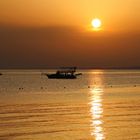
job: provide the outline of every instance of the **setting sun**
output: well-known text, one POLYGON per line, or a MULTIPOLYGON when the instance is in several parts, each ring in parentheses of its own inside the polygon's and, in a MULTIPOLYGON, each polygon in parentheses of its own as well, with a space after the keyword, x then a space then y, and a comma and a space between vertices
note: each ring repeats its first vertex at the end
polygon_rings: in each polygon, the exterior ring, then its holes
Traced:
POLYGON ((91 23, 93 27, 93 28, 98 29, 101 27, 101 20, 96 18, 97 19, 93 19, 91 23))

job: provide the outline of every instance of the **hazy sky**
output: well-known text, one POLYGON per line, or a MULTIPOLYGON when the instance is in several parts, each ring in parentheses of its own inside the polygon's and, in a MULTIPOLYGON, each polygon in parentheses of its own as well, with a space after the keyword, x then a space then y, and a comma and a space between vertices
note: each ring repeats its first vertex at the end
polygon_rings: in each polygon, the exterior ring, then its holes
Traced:
POLYGON ((0 68, 32 68, 34 67, 39 68, 75 65, 82 67, 98 67, 96 68, 105 67, 140 67, 140 19, 140 0, 0 0, 0 68), (92 18, 99 18, 102 22, 102 30, 98 31, 92 31, 91 22, 92 18))

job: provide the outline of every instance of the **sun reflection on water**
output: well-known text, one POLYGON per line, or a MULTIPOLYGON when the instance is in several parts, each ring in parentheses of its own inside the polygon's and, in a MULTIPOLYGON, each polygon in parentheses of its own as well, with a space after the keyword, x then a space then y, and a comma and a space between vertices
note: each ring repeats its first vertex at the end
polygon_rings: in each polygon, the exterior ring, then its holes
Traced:
MULTIPOLYGON (((105 138, 103 127, 102 125, 103 125, 102 115, 103 115, 102 99, 103 92, 103 88, 101 84, 101 81, 99 85, 99 83, 92 88, 90 90, 90 112, 92 117, 91 122, 91 135, 95 137, 95 140, 104 140, 105 138)), ((101 79, 100 78, 97 74, 97 78, 96 75, 96 73, 94 78, 96 77, 97 79, 101 79)))

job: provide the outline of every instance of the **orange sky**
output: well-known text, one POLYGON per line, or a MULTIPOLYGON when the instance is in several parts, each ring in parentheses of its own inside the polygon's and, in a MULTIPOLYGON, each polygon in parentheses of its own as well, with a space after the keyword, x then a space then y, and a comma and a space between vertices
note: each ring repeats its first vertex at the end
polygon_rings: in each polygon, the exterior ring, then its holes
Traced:
POLYGON ((100 18, 102 21, 104 30, 108 31, 111 30, 111 31, 118 30, 128 30, 126 31, 135 30, 140 30, 140 11, 139 13, 140 5, 140 1, 138 0, 1 0, 0 3, 0 23, 5 24, 9 24, 21 26, 43 26, 58 25, 65 26, 63 25, 71 26, 84 27, 88 26, 93 18, 96 17, 100 18))
POLYGON ((99 68, 127 68, 131 67, 135 68, 140 67, 140 11, 139 13, 140 5, 140 0, 0 0, 0 68, 43 68, 65 66, 73 66, 99 68), (96 32, 88 29, 91 25, 91 20, 96 17, 102 19, 102 30, 96 32))

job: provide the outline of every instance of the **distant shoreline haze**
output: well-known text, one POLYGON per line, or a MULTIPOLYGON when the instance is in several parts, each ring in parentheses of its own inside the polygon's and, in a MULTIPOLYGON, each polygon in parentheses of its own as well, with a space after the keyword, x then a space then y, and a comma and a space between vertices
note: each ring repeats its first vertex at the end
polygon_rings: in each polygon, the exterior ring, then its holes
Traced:
POLYGON ((140 48, 139 46, 140 42, 140 33, 133 32, 123 33, 110 33, 112 32, 104 33, 99 33, 81 32, 71 27, 49 27, 41 29, 35 28, 17 28, 11 29, 13 28, 0 28, 0 68, 50 68, 62 66, 75 66, 85 68, 140 68, 140 54, 139 56, 140 48))
MULTIPOLYGON (((108 68, 100 67, 77 67, 77 70, 89 70, 87 69, 91 70, 89 69, 93 70, 93 69, 97 70, 101 69, 102 70, 140 70, 140 67, 117 67, 113 68, 113 67, 108 68)), ((49 69, 47 70, 51 69, 49 70, 54 69, 58 69, 61 67, 10 67, 6 68, 0 68, 0 70, 33 70, 31 69, 36 70, 44 70, 47 69, 45 70, 49 69)), ((67 65, 66 67, 68 67, 67 65)))

